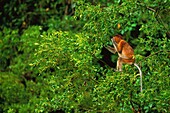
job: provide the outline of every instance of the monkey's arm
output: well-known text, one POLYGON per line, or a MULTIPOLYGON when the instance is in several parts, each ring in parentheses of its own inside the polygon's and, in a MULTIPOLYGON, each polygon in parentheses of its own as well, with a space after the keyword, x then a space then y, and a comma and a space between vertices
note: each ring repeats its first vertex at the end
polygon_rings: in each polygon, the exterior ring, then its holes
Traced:
POLYGON ((113 45, 116 52, 118 52, 117 45, 117 44, 112 38, 111 40, 113 45))
POLYGON ((115 54, 116 52, 115 48, 114 48, 110 46, 106 46, 108 47, 104 47, 112 53, 115 54))
POLYGON ((118 43, 117 48, 117 52, 121 54, 124 47, 124 45, 128 42, 126 42, 123 40, 122 40, 118 43))

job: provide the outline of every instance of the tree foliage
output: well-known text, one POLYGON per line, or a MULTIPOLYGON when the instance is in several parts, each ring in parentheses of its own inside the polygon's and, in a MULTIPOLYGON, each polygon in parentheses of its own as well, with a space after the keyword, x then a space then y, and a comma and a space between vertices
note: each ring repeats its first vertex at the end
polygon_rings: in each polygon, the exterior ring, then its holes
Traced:
POLYGON ((121 112, 125 113, 130 112, 157 112, 166 113, 170 112, 170 78, 169 74, 170 58, 170 53, 169 49, 170 41, 170 24, 168 15, 170 11, 169 3, 167 0, 147 1, 127 0, 113 1, 107 0, 85 1, 81 0, 75 1, 70 0, 66 1, 53 1, 46 0, 37 2, 30 0, 26 2, 19 0, 9 2, 3 1, 3 10, 0 14, 3 16, 0 37, 0 71, 0 92, 0 112, 4 112, 13 113, 17 112, 21 113, 25 112, 36 113, 45 112, 49 113, 58 112, 121 112), (136 61, 142 69, 143 75, 143 92, 140 92, 140 80, 138 71, 134 66, 126 65, 123 66, 123 72, 115 72, 112 65, 116 63, 117 56, 110 53, 103 47, 111 44, 110 37, 116 34, 122 34, 125 40, 132 45, 135 50, 136 57, 136 61), (10 15, 11 20, 7 20, 10 15))

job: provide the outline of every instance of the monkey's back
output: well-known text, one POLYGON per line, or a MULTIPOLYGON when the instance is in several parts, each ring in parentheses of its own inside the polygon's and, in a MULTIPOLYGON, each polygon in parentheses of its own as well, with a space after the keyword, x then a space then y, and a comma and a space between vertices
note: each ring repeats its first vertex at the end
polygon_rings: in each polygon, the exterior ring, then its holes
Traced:
POLYGON ((126 59, 130 59, 133 60, 134 59, 135 61, 134 56, 134 51, 132 47, 124 40, 121 40, 120 44, 122 44, 122 50, 121 55, 119 54, 122 58, 126 59))

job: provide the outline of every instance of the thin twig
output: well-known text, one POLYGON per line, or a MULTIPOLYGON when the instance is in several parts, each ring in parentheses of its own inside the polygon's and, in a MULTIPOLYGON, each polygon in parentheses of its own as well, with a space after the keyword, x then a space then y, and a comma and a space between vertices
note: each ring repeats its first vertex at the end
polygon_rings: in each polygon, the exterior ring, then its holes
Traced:
MULTIPOLYGON (((170 50, 164 51, 165 50, 161 50, 156 52, 152 54, 151 54, 143 59, 142 62, 146 60, 148 58, 161 52, 168 52, 166 53, 170 52, 170 50)), ((140 60, 139 65, 141 62, 140 60)))

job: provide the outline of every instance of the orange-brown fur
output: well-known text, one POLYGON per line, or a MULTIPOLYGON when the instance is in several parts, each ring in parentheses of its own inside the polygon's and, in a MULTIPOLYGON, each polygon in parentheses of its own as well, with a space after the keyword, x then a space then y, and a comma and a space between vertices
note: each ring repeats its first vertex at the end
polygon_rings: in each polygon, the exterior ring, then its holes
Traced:
POLYGON ((118 70, 122 71, 121 67, 122 69, 122 63, 129 64, 133 64, 135 61, 134 55, 134 51, 132 47, 124 40, 123 39, 121 35, 117 35, 113 37, 112 40, 113 44, 116 46, 115 50, 116 48, 116 52, 118 52, 119 58, 118 57, 117 68, 118 70))

